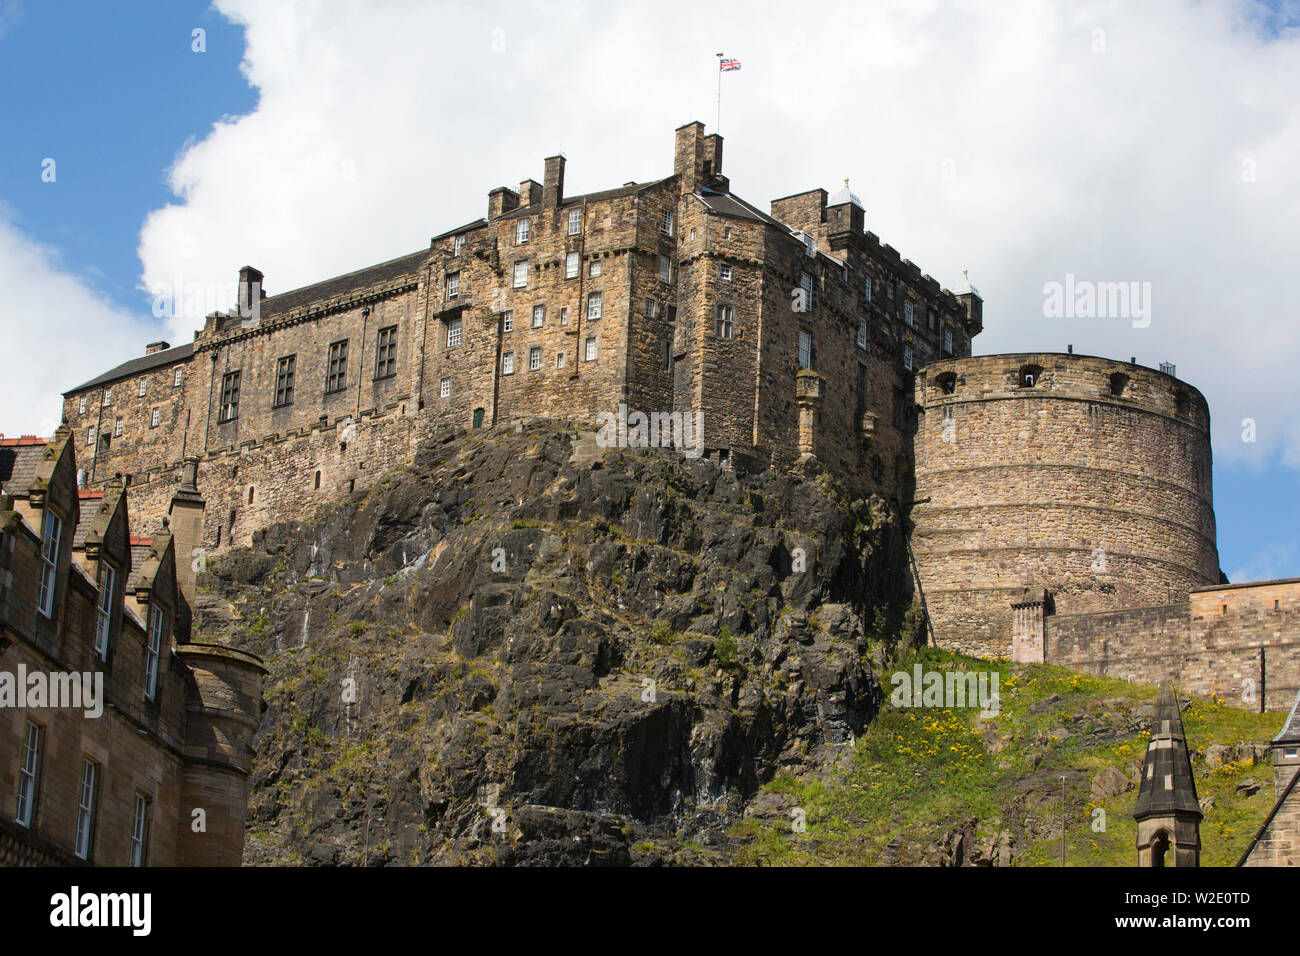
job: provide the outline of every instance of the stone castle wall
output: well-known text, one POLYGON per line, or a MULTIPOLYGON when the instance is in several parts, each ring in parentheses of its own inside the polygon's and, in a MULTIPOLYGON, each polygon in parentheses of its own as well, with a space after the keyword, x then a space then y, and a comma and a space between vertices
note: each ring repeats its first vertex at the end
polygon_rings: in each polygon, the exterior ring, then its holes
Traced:
POLYGON ((1022 354, 931 362, 916 377, 916 403, 922 409, 915 437, 916 489, 913 542, 922 584, 940 644, 978 653, 1007 654, 1011 638, 1010 597, 1017 587, 1043 587, 1051 594, 1057 615, 1178 603, 1193 589, 1220 583, 1212 502, 1208 407, 1195 389, 1166 374, 1130 364, 1071 354, 1022 354))

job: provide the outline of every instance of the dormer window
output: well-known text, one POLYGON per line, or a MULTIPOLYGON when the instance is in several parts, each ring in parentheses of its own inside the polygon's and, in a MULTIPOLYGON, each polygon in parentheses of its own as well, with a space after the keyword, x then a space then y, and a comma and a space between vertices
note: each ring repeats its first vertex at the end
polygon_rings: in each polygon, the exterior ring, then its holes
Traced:
POLYGON ((156 700, 164 623, 164 610, 156 605, 151 605, 149 615, 149 632, 145 666, 145 695, 151 701, 156 700))
POLYGON ((1031 365, 1022 366, 1019 372, 1019 386, 1023 388, 1031 388, 1036 386, 1041 378, 1042 368, 1036 365, 1031 365))
POLYGON ((47 508, 44 513, 42 533, 41 562, 41 576, 38 608, 41 614, 48 619, 52 618, 61 535, 62 520, 47 508))
POLYGON ((96 606, 96 621, 94 649, 99 660, 107 663, 116 573, 114 567, 105 561, 101 564, 100 579, 100 591, 96 606))
POLYGON ((516 244, 523 244, 528 242, 530 237, 530 223, 529 219, 525 218, 518 221, 516 227, 516 244))
POLYGON ((457 235, 453 241, 453 256, 459 257, 461 254, 467 238, 463 235, 457 235))

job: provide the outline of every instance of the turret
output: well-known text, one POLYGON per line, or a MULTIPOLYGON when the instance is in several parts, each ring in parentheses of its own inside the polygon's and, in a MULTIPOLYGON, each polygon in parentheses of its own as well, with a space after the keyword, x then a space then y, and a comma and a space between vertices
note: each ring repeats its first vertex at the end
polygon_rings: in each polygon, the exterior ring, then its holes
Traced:
POLYGON ((1178 704, 1170 682, 1164 682, 1160 689, 1154 725, 1145 757, 1138 798, 1133 815, 1138 824, 1137 847, 1140 867, 1199 867, 1199 824, 1202 818, 1178 704))

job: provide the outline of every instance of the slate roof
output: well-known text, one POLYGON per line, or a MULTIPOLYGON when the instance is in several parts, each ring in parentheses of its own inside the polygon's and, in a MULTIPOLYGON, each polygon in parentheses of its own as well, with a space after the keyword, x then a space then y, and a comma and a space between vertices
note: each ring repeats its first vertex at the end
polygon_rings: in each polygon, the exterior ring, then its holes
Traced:
POLYGON ((39 444, 0 445, 0 489, 12 494, 25 494, 30 490, 38 464, 47 444, 43 442, 39 444))
POLYGON ((124 378, 180 361, 187 361, 192 357, 194 350, 193 344, 189 343, 131 359, 96 377, 76 387, 63 392, 65 396, 101 385, 105 385, 124 378))
POLYGON ((1156 716, 1143 767, 1139 793, 1133 815, 1138 820, 1180 812, 1202 817, 1196 790, 1178 703, 1170 684, 1166 682, 1161 686, 1156 707, 1156 716))
POLYGON ((748 202, 733 194, 719 192, 705 188, 697 194, 707 207, 724 215, 747 219, 768 224, 789 233, 793 230, 788 225, 763 212, 748 202))
POLYGON ((286 313, 316 301, 340 295, 349 291, 385 282, 418 270, 429 256, 429 249, 425 249, 288 292, 266 298, 261 301, 260 314, 263 319, 286 313))
POLYGON ((1300 693, 1298 693, 1296 700, 1282 729, 1272 741, 1277 744, 1290 743, 1300 743, 1300 693))

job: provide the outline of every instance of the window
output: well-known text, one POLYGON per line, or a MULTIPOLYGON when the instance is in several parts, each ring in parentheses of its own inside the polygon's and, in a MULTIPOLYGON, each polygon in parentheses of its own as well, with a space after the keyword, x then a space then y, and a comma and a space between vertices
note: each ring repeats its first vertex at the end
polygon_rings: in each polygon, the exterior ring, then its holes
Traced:
POLYGON ((453 256, 459 257, 463 250, 465 244, 466 238, 464 235, 457 235, 453 241, 453 256))
POLYGON ((565 353, 561 351, 556 353, 556 368, 565 368, 565 353))
POLYGON ((601 318, 603 307, 603 292, 593 292, 588 295, 587 310, 587 320, 597 320, 601 318))
POLYGON ((1031 364, 1020 367, 1019 376, 1019 383, 1020 387, 1029 388, 1034 387, 1041 379, 1042 368, 1036 365, 1031 364))
POLYGON ((815 240, 812 235, 805 233, 800 234, 804 246, 804 250, 806 255, 811 258, 815 258, 816 254, 815 240))
POLYGON ((531 347, 529 351, 529 371, 539 370, 541 366, 542 356, 542 351, 541 347, 531 347))
POLYGON ((545 305, 534 305, 532 309, 532 319, 531 323, 533 328, 539 328, 544 325, 545 317, 545 305))
POLYGON ((238 417, 240 381, 240 370, 223 374, 220 398, 218 422, 222 423, 234 420, 238 417))
POLYGON ((661 232, 669 236, 673 235, 673 213, 670 211, 664 211, 661 216, 661 232))
POLYGON ((183 379, 183 367, 178 367, 174 370, 173 387, 178 387, 182 385, 183 379))
POLYGON ((280 407, 291 405, 294 400, 294 384, 296 360, 296 355, 279 358, 277 363, 276 380, 274 407, 280 407))
POLYGON ((696 229, 691 229, 689 235, 691 241, 695 241, 697 234, 696 229))
POLYGON ((86 446, 93 446, 95 441, 95 426, 93 425, 88 426, 87 434, 86 446))
POLYGON ((440 398, 446 398, 450 397, 451 391, 451 380, 449 377, 445 377, 440 380, 440 398))
POLYGON ((568 317, 569 311, 567 307, 562 307, 560 311, 560 324, 565 327, 569 321, 568 317))
POLYGON ((798 336, 798 364, 800 368, 807 369, 813 369, 813 342, 811 333, 800 329, 798 336))
POLYGON ((96 605, 96 624, 94 648, 100 660, 106 662, 108 658, 108 650, 112 616, 111 612, 113 603, 116 571, 110 563, 103 562, 101 566, 100 579, 100 591, 96 605))
POLYGON ((145 666, 145 694, 148 699, 155 700, 157 691, 159 667, 162 645, 162 636, 164 621, 164 611, 156 605, 151 605, 149 617, 149 638, 147 648, 145 666))
POLYGON ((87 410, 87 400, 86 396, 82 396, 79 401, 79 414, 84 415, 87 410))
POLYGON ((582 214, 580 208, 575 208, 570 210, 568 214, 567 231, 567 235, 576 235, 580 233, 581 229, 582 214))
POLYGON ((503 354, 502 359, 502 375, 510 375, 514 373, 514 357, 513 352, 508 352, 503 354))
POLYGON ((143 867, 147 861, 149 834, 151 819, 151 801, 142 794, 136 793, 135 799, 130 847, 129 866, 134 867, 143 867))
POLYGON ((529 219, 525 218, 518 221, 516 227, 516 244, 528 243, 530 236, 530 223, 529 219))
POLYGON ((660 255, 658 258, 658 277, 661 282, 671 282, 671 260, 666 256, 660 255))
POLYGON ((912 327, 914 324, 914 305, 910 302, 906 302, 904 305, 904 319, 907 326, 912 327))
POLYGON ((729 227, 724 227, 723 234, 724 239, 731 239, 731 227, 727 226, 729 227))
POLYGON ((513 288, 519 288, 526 287, 528 282, 528 262, 525 260, 514 264, 513 271, 513 288))
POLYGON ((951 355, 953 351, 952 337, 952 333, 950 329, 944 327, 942 334, 942 349, 945 354, 951 355))
POLYGON ((1110 387, 1110 391, 1113 396, 1121 396, 1127 387, 1129 382, 1129 376, 1124 373, 1115 373, 1109 376, 1110 387))
POLYGON ((723 281, 732 281, 732 266, 728 263, 722 263, 720 266, 720 279, 723 281))
POLYGON ((43 616, 52 619, 60 546, 62 520, 47 507, 43 519, 41 558, 41 578, 38 608, 43 616))
POLYGON ((910 346, 904 346, 903 353, 903 366, 904 370, 909 372, 913 370, 913 353, 910 346))
POLYGON ((672 362, 672 343, 669 339, 663 343, 662 358, 662 368, 670 371, 672 362))
POLYGON ((717 305, 716 334, 719 339, 732 339, 734 330, 734 307, 729 305, 717 305))
POLYGON ((378 337, 375 378, 380 379, 392 377, 396 375, 397 345, 397 325, 378 330, 378 337))
POLYGON ((589 362, 596 360, 596 337, 587 337, 584 343, 584 360, 589 362))
POLYGON ((895 296, 895 283, 889 282, 886 286, 887 297, 891 300, 893 300, 895 296))
POLYGON ((936 381, 942 393, 946 395, 955 393, 956 383, 956 374, 952 372, 947 372, 938 376, 936 381))
POLYGON ((17 814, 15 820, 19 825, 30 828, 32 824, 38 789, 40 762, 41 728, 28 721, 25 725, 22 762, 19 769, 17 814))
POLYGON ((810 274, 804 273, 800 273, 800 297, 803 308, 798 311, 811 311, 814 306, 814 279, 810 274))
POLYGON ((652 299, 647 298, 645 301, 645 306, 644 310, 646 317, 652 319, 656 317, 657 311, 657 303, 652 299))
POLYGON ((565 273, 565 279, 575 278, 579 275, 580 265, 580 257, 578 252, 570 252, 566 254, 565 273))
POLYGON ((872 301, 872 280, 870 276, 864 278, 864 285, 865 301, 869 303, 872 301))
POLYGON ((98 766, 88 759, 83 762, 83 773, 80 792, 74 849, 76 856, 89 862, 93 843, 98 773, 98 766))
POLYGON ((866 320, 860 319, 858 323, 856 339, 856 344, 859 349, 866 350, 868 346, 868 324, 866 320))
POLYGON ((868 406, 868 373, 867 366, 863 364, 858 364, 857 368, 856 393, 856 410, 860 414, 866 411, 868 406))
POLYGON ((113 432, 113 437, 119 437, 122 435, 123 427, 123 420, 120 416, 116 417, 113 432))
POLYGON ((339 391, 346 387, 348 341, 344 340, 330 344, 329 348, 326 389, 327 393, 339 391))
POLYGON ((313 490, 319 490, 321 486, 321 482, 322 474, 320 470, 316 470, 314 476, 314 483, 313 490))
POLYGON ((589 276, 594 277, 600 276, 602 273, 602 262, 598 259, 592 259, 589 264, 589 276))
POLYGON ((446 346, 450 348, 460 346, 462 338, 462 320, 459 316, 449 320, 447 323, 446 346))
POLYGON ((160 409, 156 408, 151 409, 150 426, 152 428, 156 428, 160 423, 160 409))
POLYGON ((458 298, 460 294, 460 271, 448 274, 446 278, 446 298, 450 300, 458 298))
POLYGON ((109 407, 112 403, 112 388, 110 387, 103 392, 102 407, 109 407))
POLYGON ((146 393, 147 383, 146 379, 142 378, 139 382, 138 397, 145 397, 146 393))

